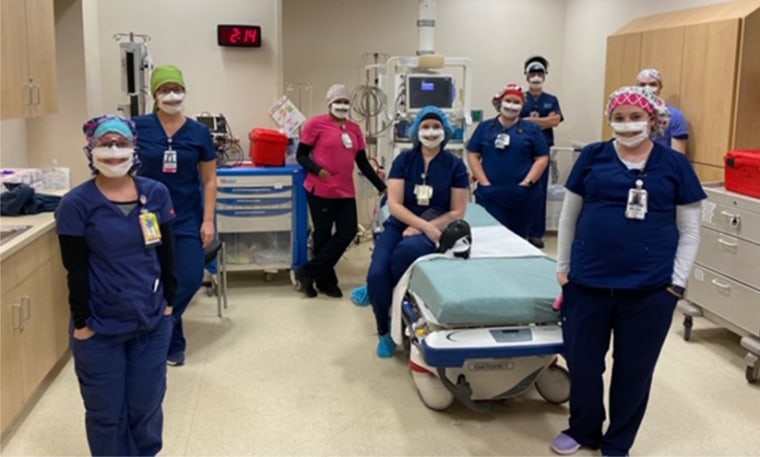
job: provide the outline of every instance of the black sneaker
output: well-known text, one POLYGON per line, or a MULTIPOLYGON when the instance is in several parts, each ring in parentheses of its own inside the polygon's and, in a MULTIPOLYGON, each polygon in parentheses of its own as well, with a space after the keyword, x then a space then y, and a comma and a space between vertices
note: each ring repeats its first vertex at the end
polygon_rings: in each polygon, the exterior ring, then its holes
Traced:
POLYGON ((313 284, 314 280, 307 274, 301 270, 296 270, 295 275, 296 279, 300 285, 300 291, 304 293, 307 298, 315 298, 318 294, 313 284))
POLYGON ((320 288, 319 291, 331 298, 342 298, 343 294, 341 290, 338 286, 332 286, 334 287, 329 287, 324 289, 320 288))
POLYGON ((533 237, 529 237, 528 240, 531 244, 540 249, 543 249, 545 245, 542 239, 541 238, 533 237))

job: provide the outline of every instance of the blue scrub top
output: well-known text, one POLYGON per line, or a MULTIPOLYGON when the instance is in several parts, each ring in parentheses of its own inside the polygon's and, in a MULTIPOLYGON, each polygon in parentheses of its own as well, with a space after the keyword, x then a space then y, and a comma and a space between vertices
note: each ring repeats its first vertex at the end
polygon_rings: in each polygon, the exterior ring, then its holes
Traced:
POLYGON ((508 129, 503 126, 496 117, 480 123, 467 144, 468 152, 481 154, 482 164, 485 174, 492 185, 502 186, 517 185, 524 179, 533 165, 535 158, 549 154, 549 148, 539 126, 524 120, 520 120, 508 129), (502 149, 496 148, 495 144, 496 136, 502 133, 507 133, 510 138, 510 145, 502 149))
POLYGON ((653 289, 670 283, 679 236, 676 224, 676 206, 692 204, 706 198, 706 194, 685 155, 655 143, 644 170, 631 170, 619 159, 612 140, 586 146, 576 162, 566 183, 567 189, 583 197, 583 206, 577 222, 572 248, 569 277, 572 282, 592 287, 618 289, 653 289), (633 220, 625 217, 629 189, 635 188, 635 181, 641 179, 648 194, 648 211, 644 220, 633 220))
POLYGON ((666 147, 671 148, 671 139, 687 140, 689 137, 688 125, 684 115, 680 110, 670 105, 666 105, 671 115, 670 121, 667 128, 664 133, 664 135, 654 137, 653 141, 666 147))
MULTIPOLYGON (((558 99, 556 96, 543 92, 537 97, 536 97, 528 91, 525 95, 525 101, 520 116, 523 117, 530 117, 532 112, 538 112, 539 117, 546 117, 552 112, 558 113, 563 121, 564 119, 560 107, 558 99)), ((546 141, 549 147, 554 145, 554 133, 553 128, 543 129, 543 131, 546 141)))
POLYGON ((155 246, 146 247, 139 221, 141 211, 146 210, 155 214, 160 224, 173 220, 174 214, 168 189, 162 184, 146 178, 135 177, 139 197, 144 203, 138 203, 128 215, 103 195, 97 187, 93 178, 74 188, 63 197, 55 213, 57 234, 84 237, 89 251, 89 303, 91 314, 87 321, 87 326, 97 333, 111 335, 153 329, 162 317, 166 305, 161 280, 161 268, 155 246))
POLYGON ((169 147, 169 140, 156 113, 134 118, 138 133, 137 149, 142 165, 138 171, 140 175, 156 180, 167 186, 175 206, 176 218, 172 224, 175 234, 200 236, 199 232, 203 217, 203 204, 199 166, 200 162, 215 160, 215 150, 211 133, 206 126, 188 117, 184 124, 171 139, 171 148, 177 152, 177 173, 164 173, 163 168, 164 153, 169 147))
MULTIPOLYGON (((416 148, 401 152, 393 161, 389 175, 389 179, 404 179, 404 206, 418 216, 429 210, 438 216, 451 211, 451 188, 458 188, 467 189, 469 185, 469 177, 466 167, 461 159, 449 151, 443 150, 430 161, 426 175, 424 160, 420 148, 416 148), (418 205, 414 190, 415 186, 423 184, 423 175, 425 175, 424 183, 434 189, 429 205, 425 206, 418 205)), ((407 226, 391 215, 386 222, 402 228, 407 226)))

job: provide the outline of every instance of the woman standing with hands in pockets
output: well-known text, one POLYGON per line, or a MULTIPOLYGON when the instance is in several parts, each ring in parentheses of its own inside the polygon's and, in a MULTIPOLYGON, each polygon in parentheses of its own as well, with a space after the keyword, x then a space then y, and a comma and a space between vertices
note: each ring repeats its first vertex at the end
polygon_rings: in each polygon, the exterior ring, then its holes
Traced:
POLYGON ((174 326, 171 343, 167 355, 167 362, 171 365, 183 365, 185 361, 186 342, 182 322, 182 315, 202 283, 204 264, 204 249, 215 237, 214 219, 216 199, 216 169, 215 152, 211 134, 207 127, 183 114, 183 109, 186 90, 182 72, 177 68, 169 65, 155 68, 151 77, 151 91, 156 101, 156 113, 135 118, 138 133, 138 152, 143 165, 138 172, 142 176, 154 179, 166 185, 175 205, 176 217, 173 224, 178 284, 174 313, 174 326))
POLYGON ((695 260, 700 237, 701 201, 707 196, 685 155, 651 140, 667 126, 669 114, 663 102, 650 92, 638 87, 624 87, 612 93, 606 110, 615 139, 586 146, 578 158, 566 183, 567 191, 559 223, 558 240, 558 280, 563 289, 562 324, 566 358, 572 382, 571 387, 569 427, 555 438, 551 448, 561 455, 573 454, 582 446, 598 449, 606 456, 623 456, 628 454, 644 416, 657 360, 670 326, 677 301, 684 296, 686 281, 695 260), (605 417, 603 374, 612 333, 614 359, 609 397, 609 424, 606 431, 602 430, 605 417))

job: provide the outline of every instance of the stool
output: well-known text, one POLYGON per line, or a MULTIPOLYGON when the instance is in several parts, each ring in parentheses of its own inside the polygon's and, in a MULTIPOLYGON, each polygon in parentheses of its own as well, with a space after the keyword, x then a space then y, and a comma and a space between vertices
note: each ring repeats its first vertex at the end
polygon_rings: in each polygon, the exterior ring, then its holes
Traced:
POLYGON ((208 265, 211 262, 216 259, 218 268, 216 273, 212 275, 211 280, 202 282, 202 287, 206 287, 209 296, 216 295, 217 299, 217 311, 218 317, 222 318, 222 307, 227 310, 227 299, 226 295, 227 287, 227 279, 225 261, 225 243, 216 237, 209 245, 204 248, 204 265, 208 265))

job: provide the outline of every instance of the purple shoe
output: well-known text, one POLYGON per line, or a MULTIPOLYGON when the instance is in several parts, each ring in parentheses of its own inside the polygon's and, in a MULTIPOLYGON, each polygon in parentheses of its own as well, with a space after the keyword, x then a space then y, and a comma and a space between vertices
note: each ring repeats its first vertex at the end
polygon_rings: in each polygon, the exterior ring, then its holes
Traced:
POLYGON ((561 455, 570 455, 575 453, 580 449, 581 445, 571 437, 564 433, 560 433, 553 441, 551 447, 554 452, 561 455))

